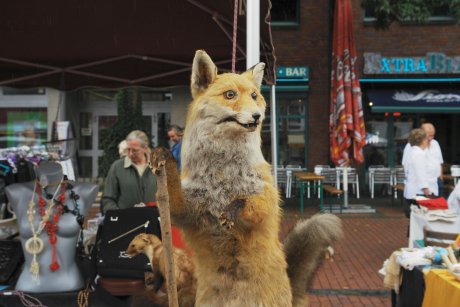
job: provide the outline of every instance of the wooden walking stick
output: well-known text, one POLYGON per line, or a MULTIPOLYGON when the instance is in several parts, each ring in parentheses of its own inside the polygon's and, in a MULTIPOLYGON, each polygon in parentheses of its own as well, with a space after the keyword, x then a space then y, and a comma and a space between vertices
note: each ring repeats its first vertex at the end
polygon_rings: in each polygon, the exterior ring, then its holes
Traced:
POLYGON ((167 177, 165 169, 165 161, 161 161, 155 169, 151 168, 153 173, 157 176, 157 204, 159 209, 162 237, 162 241, 165 251, 164 255, 165 259, 166 269, 167 292, 170 307, 179 307, 178 302, 177 287, 175 277, 175 267, 173 253, 172 237, 170 213, 169 198, 167 183, 167 177))

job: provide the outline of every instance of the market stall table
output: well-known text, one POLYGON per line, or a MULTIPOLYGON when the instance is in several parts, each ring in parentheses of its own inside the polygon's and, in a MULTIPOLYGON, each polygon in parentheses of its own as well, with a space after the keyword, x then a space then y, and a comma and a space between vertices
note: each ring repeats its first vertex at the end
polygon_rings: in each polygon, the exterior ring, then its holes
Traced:
POLYGON ((414 247, 414 242, 417 240, 423 240, 424 236, 423 229, 425 227, 430 230, 441 232, 450 233, 460 233, 460 216, 457 216, 455 222, 435 221, 428 221, 425 216, 412 210, 411 212, 410 219, 409 239, 408 246, 410 247, 414 247))
POLYGON ((305 213, 304 212, 304 205, 305 189, 306 185, 314 189, 319 188, 320 204, 320 212, 323 212, 323 184, 324 176, 319 175, 312 172, 295 172, 294 175, 300 183, 300 206, 301 214, 305 213))
POLYGON ((439 306, 446 307, 456 307, 460 305, 460 281, 456 280, 454 276, 449 273, 447 269, 432 269, 425 274, 425 292, 423 302, 423 307, 435 307, 439 306))

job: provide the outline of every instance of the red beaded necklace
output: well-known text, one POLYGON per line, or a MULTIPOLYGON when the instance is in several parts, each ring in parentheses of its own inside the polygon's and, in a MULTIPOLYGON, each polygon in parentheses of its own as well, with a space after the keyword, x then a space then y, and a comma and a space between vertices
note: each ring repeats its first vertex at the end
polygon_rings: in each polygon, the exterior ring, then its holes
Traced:
MULTIPOLYGON (((63 213, 63 205, 65 201, 66 184, 61 181, 54 195, 52 196, 50 206, 57 205, 54 213, 51 218, 45 221, 45 229, 47 234, 49 238, 49 242, 52 247, 52 261, 49 267, 51 271, 56 271, 60 269, 60 266, 57 259, 57 253, 56 249, 57 237, 56 235, 58 227, 58 224, 60 217, 63 213), (57 196, 57 192, 60 190, 59 196, 57 196)), ((46 208, 46 202, 42 195, 41 186, 37 179, 37 187, 36 191, 38 198, 39 213, 42 218, 45 216, 46 208)))

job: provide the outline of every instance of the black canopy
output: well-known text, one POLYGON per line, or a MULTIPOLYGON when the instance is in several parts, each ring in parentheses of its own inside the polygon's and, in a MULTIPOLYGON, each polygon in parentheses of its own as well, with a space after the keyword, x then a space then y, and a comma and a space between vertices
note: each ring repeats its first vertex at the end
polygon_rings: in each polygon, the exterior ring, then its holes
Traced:
MULTIPOLYGON (((0 51, 0 86, 29 87, 45 86, 65 90, 87 87, 113 88, 132 85, 154 87, 162 87, 189 84, 191 64, 196 49, 203 49, 207 51, 221 70, 231 70, 234 0, 125 0, 121 1, 105 0, 18 0, 2 2, 0 13, 0 36, 3 42, 0 51)), ((274 81, 274 54, 269 23, 270 0, 260 0, 261 61, 267 64, 266 82, 271 85, 274 81)), ((239 0, 236 63, 236 70, 245 71, 246 59, 246 30, 245 0, 239 0)))

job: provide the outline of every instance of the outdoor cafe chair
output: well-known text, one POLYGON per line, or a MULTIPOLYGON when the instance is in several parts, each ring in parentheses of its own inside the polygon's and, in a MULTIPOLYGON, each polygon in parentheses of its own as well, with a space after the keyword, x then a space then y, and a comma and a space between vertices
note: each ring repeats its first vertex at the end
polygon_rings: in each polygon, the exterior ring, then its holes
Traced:
MULTIPOLYGON (((328 184, 333 186, 339 189, 338 173, 336 169, 337 168, 322 168, 320 174, 322 176, 324 176, 323 184, 328 184)), ((318 187, 318 198, 320 198, 320 191, 318 187)))
POLYGON ((369 167, 369 176, 371 193, 371 197, 373 200, 374 196, 375 186, 377 184, 386 184, 390 186, 394 185, 393 184, 393 176, 392 171, 390 168, 384 167, 369 167))
POLYGON ((285 170, 284 166, 277 166, 277 183, 279 188, 283 190, 286 195, 287 192, 287 177, 286 168, 285 170))
POLYGON ((405 174, 404 170, 402 166, 398 167, 393 168, 393 184, 392 182, 394 197, 396 200, 398 197, 398 187, 403 187, 403 186, 405 183, 405 174))
MULTIPOLYGON (((301 165, 296 165, 290 164, 292 165, 286 165, 285 169, 286 171, 286 198, 290 198, 292 194, 292 186, 295 185, 295 179, 292 172, 299 171, 297 172, 304 171, 307 169, 303 169, 301 165)), ((308 195, 309 193, 309 188, 308 190, 308 195)))
MULTIPOLYGON (((328 165, 315 165, 314 168, 314 173, 318 175, 322 175, 322 170, 325 169, 330 169, 332 168, 328 165)), ((309 199, 310 197, 310 183, 308 183, 308 188, 307 195, 309 199)), ((317 184, 317 182, 314 183, 317 184)), ((319 193, 318 196, 319 198, 319 193)), ((319 189, 318 190, 319 192, 319 189)))

